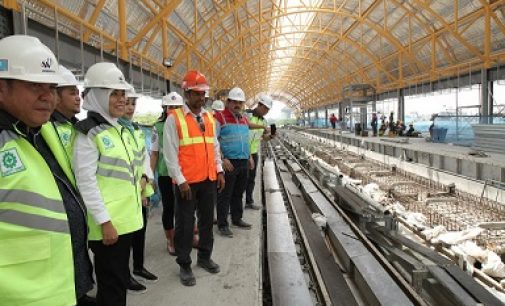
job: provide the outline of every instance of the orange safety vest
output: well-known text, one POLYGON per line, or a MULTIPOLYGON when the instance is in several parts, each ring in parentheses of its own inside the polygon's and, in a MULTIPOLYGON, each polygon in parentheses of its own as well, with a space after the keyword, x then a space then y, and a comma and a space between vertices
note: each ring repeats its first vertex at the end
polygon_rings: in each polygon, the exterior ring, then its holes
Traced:
POLYGON ((174 116, 179 138, 179 150, 178 155, 179 165, 183 175, 189 184, 201 182, 207 179, 214 181, 217 179, 217 173, 214 148, 215 126, 213 117, 206 112, 201 115, 205 125, 205 132, 201 132, 199 125, 191 113, 184 114, 182 107, 171 111, 174 116))

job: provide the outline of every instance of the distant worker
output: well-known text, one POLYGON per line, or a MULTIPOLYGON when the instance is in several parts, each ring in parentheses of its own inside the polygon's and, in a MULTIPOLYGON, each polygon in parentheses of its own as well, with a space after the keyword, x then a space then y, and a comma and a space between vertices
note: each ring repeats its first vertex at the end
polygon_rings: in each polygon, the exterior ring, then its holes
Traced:
MULTIPOLYGON (((125 114, 117 120, 122 126, 128 130, 130 139, 126 144, 131 146, 134 153, 135 167, 134 172, 136 179, 140 181, 141 190, 139 190, 141 197, 142 209, 143 227, 137 231, 133 233, 132 244, 133 274, 138 277, 150 282, 156 282, 159 278, 147 270, 144 265, 145 260, 145 239, 147 223, 147 211, 149 203, 149 197, 153 195, 154 191, 151 184, 153 179, 153 174, 150 167, 149 158, 146 148, 146 142, 145 135, 140 127, 132 121, 137 104, 137 100, 140 96, 132 90, 127 93, 125 108, 125 114)), ((131 276, 129 281, 128 290, 139 293, 146 292, 146 287, 131 276)))
POLYGON ((220 100, 215 100, 212 104, 212 110, 214 115, 216 112, 220 112, 224 110, 225 109, 224 102, 220 100))
POLYGON ((373 133, 374 138, 376 136, 377 136, 378 119, 377 114, 375 113, 372 114, 371 125, 373 133))
POLYGON ((392 134, 396 133, 396 128, 394 118, 394 112, 390 112, 389 121, 388 128, 389 126, 389 134, 392 134))
POLYGON ((430 139, 433 139, 433 130, 435 126, 435 121, 438 116, 438 113, 437 115, 436 113, 431 115, 429 129, 430 139))
POLYGON ((164 138, 163 136, 165 123, 170 110, 181 108, 184 104, 183 97, 176 92, 172 92, 162 97, 162 105, 163 111, 161 116, 154 126, 152 134, 151 149, 151 169, 157 173, 158 177, 158 183, 163 207, 162 218, 162 223, 167 241, 167 250, 170 255, 175 256, 174 237, 174 217, 175 195, 174 195, 172 178, 169 173, 164 157, 164 138))
POLYGON ((92 269, 88 254, 86 236, 86 211, 76 187, 70 163, 56 130, 52 124, 46 124, 56 106, 56 86, 66 81, 59 75, 58 62, 54 54, 34 36, 15 35, 0 39, 0 229, 0 305, 35 305, 42 306, 65 305, 94 305, 85 294, 93 288, 92 269))
POLYGON ((215 115, 217 123, 217 130, 223 156, 223 168, 225 172, 226 185, 222 193, 218 194, 217 207, 217 215, 218 231, 222 236, 233 237, 233 234, 229 228, 228 217, 231 213, 231 223, 238 228, 247 229, 251 229, 251 224, 247 223, 243 221, 243 196, 247 183, 247 177, 249 169, 252 169, 254 162, 250 153, 249 140, 249 123, 246 117, 241 114, 246 100, 245 94, 241 88, 234 87, 229 92, 225 110, 215 115))
POLYGON ((405 134, 405 136, 410 137, 418 137, 420 134, 420 132, 416 131, 415 132, 414 125, 415 124, 411 123, 409 124, 409 128, 405 134))
POLYGON ((56 94, 57 102, 56 109, 51 116, 51 121, 55 126, 65 149, 70 161, 72 158, 72 146, 76 134, 74 126, 79 120, 75 117, 81 111, 80 107, 81 101, 79 90, 77 86, 79 83, 73 73, 60 64, 60 73, 64 80, 62 83, 58 84, 56 94))
POLYGON ((268 141, 274 136, 268 134, 264 117, 274 105, 271 97, 262 94, 259 98, 257 106, 252 110, 252 115, 249 119, 250 124, 256 124, 262 127, 249 130, 249 135, 250 153, 253 159, 254 164, 253 168, 249 170, 246 188, 246 198, 245 209, 260 209, 260 205, 255 205, 253 197, 253 193, 255 185, 255 181, 258 158, 258 153, 262 140, 268 141))
POLYGON ((336 129, 336 126, 337 118, 334 113, 332 113, 329 119, 330 123, 332 127, 332 129, 336 129))
POLYGON ((94 262, 97 281, 97 303, 101 306, 126 305, 126 294, 130 276, 129 269, 130 252, 133 233, 143 227, 140 191, 140 182, 134 173, 139 155, 127 144, 130 140, 129 132, 117 122, 125 114, 125 92, 133 88, 125 81, 124 75, 115 64, 103 62, 92 65, 86 73, 84 83, 85 92, 83 108, 88 110, 87 118, 76 124, 77 134, 74 147, 73 165, 77 184, 88 209, 89 245, 94 254, 94 262))
POLYGON ((205 101, 205 91, 210 89, 205 77, 202 73, 192 70, 185 75, 182 85, 186 102, 183 107, 171 111, 166 121, 163 135, 164 141, 163 152, 168 171, 176 184, 175 190, 175 249, 177 256, 176 262, 180 265, 180 282, 186 286, 192 286, 197 283, 191 268, 192 261, 190 256, 192 247, 195 218, 195 209, 198 217, 198 229, 200 238, 198 246, 197 265, 211 273, 219 273, 220 267, 211 258, 213 247, 213 225, 214 209, 216 201, 216 191, 221 192, 225 184, 221 163, 219 144, 215 131, 215 123, 212 115, 203 108, 205 101))

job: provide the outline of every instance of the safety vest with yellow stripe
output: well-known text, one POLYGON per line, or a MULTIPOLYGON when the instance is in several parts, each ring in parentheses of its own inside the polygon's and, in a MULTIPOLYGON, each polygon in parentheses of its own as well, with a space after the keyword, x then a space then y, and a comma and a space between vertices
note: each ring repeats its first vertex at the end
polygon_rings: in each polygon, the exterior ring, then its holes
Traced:
MULTIPOLYGON (((35 305, 39 306, 76 305, 74 278, 74 270, 70 232, 65 209, 59 189, 51 171, 45 160, 28 141, 13 131, 4 130, 0 132, 0 299, 0 305, 35 305)), ((75 183, 67 157, 53 126, 49 123, 41 127, 41 134, 70 181, 75 183)))
POLYGON ((213 117, 206 112, 201 114, 206 129, 203 133, 200 127, 191 113, 184 114, 183 110, 181 108, 170 111, 174 117, 179 139, 179 149, 178 158, 180 167, 183 175, 189 184, 204 181, 208 179, 214 182, 217 178, 217 172, 216 168, 214 147, 215 129, 215 125, 213 117))
MULTIPOLYGON (((143 224, 140 195, 140 180, 137 173, 136 165, 140 165, 141 156, 142 152, 134 150, 135 145, 130 133, 127 129, 123 127, 119 129, 107 123, 101 123, 87 131, 87 135, 95 144, 99 153, 96 175, 99 190, 114 227, 119 235, 130 233, 142 228, 143 224)), ((101 225, 96 224, 92 217, 88 217, 89 235, 89 240, 103 240, 101 225)), ((89 118, 78 123, 78 127, 88 124, 89 118)))

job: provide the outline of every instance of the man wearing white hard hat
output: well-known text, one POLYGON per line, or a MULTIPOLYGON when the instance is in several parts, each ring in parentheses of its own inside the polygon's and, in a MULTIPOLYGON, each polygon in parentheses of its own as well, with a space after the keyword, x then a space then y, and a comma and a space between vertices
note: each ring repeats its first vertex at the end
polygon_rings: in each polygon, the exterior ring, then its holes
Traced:
POLYGON ((165 233, 167 241, 167 250, 170 255, 175 256, 174 237, 174 207, 175 199, 172 178, 169 172, 163 156, 163 137, 164 125, 170 110, 182 107, 184 104, 183 97, 176 92, 172 92, 162 97, 162 105, 163 111, 162 115, 155 124, 152 134, 151 157, 151 167, 153 171, 158 174, 158 183, 163 207, 162 218, 162 223, 165 233))
POLYGON ((246 198, 245 209, 260 209, 260 206, 254 204, 253 195, 255 184, 256 171, 258 160, 258 153, 261 141, 262 140, 269 140, 274 136, 270 135, 269 136, 264 117, 272 107, 273 103, 272 98, 266 95, 260 95, 257 105, 253 110, 249 119, 250 124, 249 139, 251 153, 254 163, 254 168, 250 169, 248 175, 248 179, 246 189, 246 198))
POLYGON ((75 125, 78 120, 75 116, 81 111, 80 108, 81 99, 79 90, 77 86, 79 83, 73 73, 64 66, 60 65, 60 73, 64 80, 63 82, 58 84, 56 97, 57 101, 56 109, 51 116, 51 121, 55 125, 63 145, 70 159, 72 158, 72 146, 75 135, 74 123, 75 125))
POLYGON ((249 141, 249 123, 246 116, 242 116, 242 111, 246 100, 244 91, 236 86, 229 91, 228 97, 225 110, 215 114, 216 122, 216 129, 221 147, 221 151, 223 156, 223 168, 225 171, 225 178, 226 184, 223 192, 219 193, 217 199, 217 220, 219 233, 223 236, 233 238, 233 232, 229 229, 228 215, 231 215, 231 222, 235 227, 245 229, 250 229, 251 225, 242 220, 243 210, 243 205, 242 198, 246 187, 247 181, 248 168, 252 168, 253 161, 250 154, 249 141))
POLYGON ((64 81, 60 75, 58 61, 50 49, 33 36, 15 35, 0 39, 0 246, 0 305, 82 305, 81 300, 92 287, 91 268, 86 245, 86 212, 76 187, 70 163, 56 130, 48 121, 56 106, 56 86, 64 81))
POLYGON ((111 306, 126 305, 126 292, 130 277, 129 268, 129 259, 133 233, 143 227, 140 178, 135 173, 136 165, 142 164, 142 154, 127 143, 131 141, 128 130, 119 124, 117 120, 125 114, 126 92, 133 89, 126 81, 123 74, 115 64, 102 62, 92 65, 86 73, 84 81, 84 94, 83 108, 88 110, 87 118, 76 124, 77 134, 74 147, 73 164, 76 181, 88 210, 88 233, 89 245, 94 254, 95 272, 97 279, 97 304, 111 306))

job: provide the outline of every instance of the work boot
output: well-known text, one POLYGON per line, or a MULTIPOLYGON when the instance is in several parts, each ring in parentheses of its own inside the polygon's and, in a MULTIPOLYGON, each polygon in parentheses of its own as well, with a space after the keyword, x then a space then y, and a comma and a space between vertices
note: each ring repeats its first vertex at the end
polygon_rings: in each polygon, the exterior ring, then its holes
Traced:
POLYGON ((197 265, 201 267, 210 273, 215 274, 220 272, 220 268, 218 264, 217 264, 211 259, 203 260, 205 259, 198 259, 197 261, 197 265))
POLYGON ((146 281, 153 282, 153 283, 158 281, 158 277, 147 270, 148 269, 143 268, 139 270, 134 269, 133 272, 133 274, 146 280, 146 281))
POLYGON ((130 278, 128 286, 128 291, 133 294, 142 294, 146 292, 147 290, 147 289, 144 285, 140 284, 137 280, 130 276, 130 278))
POLYGON ((259 210, 262 208, 259 206, 254 204, 254 202, 250 203, 246 203, 244 207, 245 207, 245 209, 259 210))
POLYGON ((233 238, 233 234, 229 228, 228 226, 223 226, 225 227, 220 227, 219 226, 218 231, 221 236, 230 237, 228 238, 233 238))
POLYGON ((193 286, 196 284, 196 280, 192 271, 191 267, 186 267, 180 266, 180 279, 181 283, 185 286, 193 286))
POLYGON ((169 229, 171 230, 165 230, 165 233, 167 241, 167 250, 170 255, 174 256, 176 255, 175 251, 174 242, 174 237, 175 233, 174 229, 169 229))
POLYGON ((233 221, 232 223, 233 225, 239 228, 244 229, 251 229, 252 225, 243 221, 244 220, 240 219, 236 221, 233 221))

